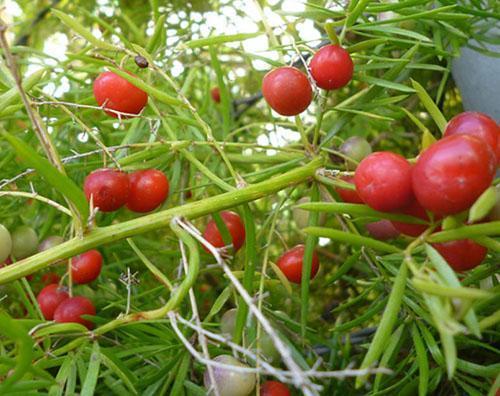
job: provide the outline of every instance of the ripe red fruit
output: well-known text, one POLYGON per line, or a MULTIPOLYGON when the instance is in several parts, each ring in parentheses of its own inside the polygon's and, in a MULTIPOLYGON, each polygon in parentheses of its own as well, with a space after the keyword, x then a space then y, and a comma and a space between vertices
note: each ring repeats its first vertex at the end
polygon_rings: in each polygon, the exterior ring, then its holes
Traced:
MULTIPOLYGON (((244 225, 240 217, 237 213, 230 211, 222 211, 220 215, 228 230, 231 236, 233 248, 235 252, 241 248, 245 240, 245 230, 244 225)), ((215 247, 220 248, 225 246, 225 244, 221 234, 216 224, 215 220, 210 220, 202 236, 215 247)), ((210 252, 204 246, 205 251, 210 252)))
MULTIPOLYGON (((392 221, 393 226, 401 233, 405 235, 416 237, 422 234, 428 227, 427 225, 423 224, 414 224, 395 221, 392 221)), ((401 211, 401 213, 415 217, 423 220, 429 222, 430 220, 425 209, 418 203, 415 199, 409 206, 401 211)))
POLYGON ((412 171, 411 166, 405 158, 400 155, 390 152, 376 152, 371 154, 361 161, 356 170, 354 179, 357 191, 362 200, 373 209, 386 212, 398 210, 405 207, 410 203, 412 198, 411 175, 412 171))
MULTIPOLYGON (((303 259, 305 250, 305 246, 300 244, 289 250, 282 255, 277 261, 277 265, 287 278, 291 282, 299 284, 301 283, 302 275, 303 259)), ((313 279, 317 273, 319 269, 319 259, 315 251, 313 251, 312 263, 311 270, 311 279, 313 279)))
POLYGON ((211 94, 212 100, 217 103, 219 103, 221 102, 220 89, 217 87, 213 87, 210 92, 211 94))
POLYGON ((126 173, 112 169, 98 169, 89 174, 86 178, 84 184, 84 191, 89 203, 92 195, 93 199, 93 205, 103 212, 109 212, 114 211, 122 207, 127 201, 129 194, 130 186, 129 179, 126 173))
POLYGON ((160 206, 165 201, 168 196, 169 190, 169 183, 168 179, 163 172, 155 169, 150 169, 146 170, 139 170, 129 175, 130 187, 128 199, 126 204, 127 208, 135 212, 145 213, 153 210, 160 206))
POLYGON ((59 275, 53 272, 48 272, 50 273, 43 274, 41 278, 41 280, 42 284, 46 285, 53 284, 57 284, 59 283, 61 278, 60 277, 59 275))
POLYGON ((276 381, 267 381, 261 385, 260 391, 260 395, 263 396, 291 396, 291 394, 289 388, 284 384, 280 382, 276 381))
POLYGON ((311 74, 315 81, 318 87, 328 90, 338 89, 348 84, 352 78, 354 66, 351 58, 348 52, 338 45, 326 45, 317 51, 312 58, 310 65, 311 74))
POLYGON ((387 240, 396 238, 399 236, 399 232, 394 226, 391 221, 383 219, 375 222, 367 223, 365 227, 370 235, 374 238, 378 240, 387 240))
POLYGON ((424 208, 437 214, 446 215, 458 213, 469 208, 482 193, 485 189, 489 187, 494 177, 496 166, 496 158, 490 147, 476 137, 465 135, 455 135, 444 138, 433 144, 420 155, 416 164, 413 169, 412 178, 413 190, 418 201, 424 208))
POLYGON ((61 302, 54 312, 54 320, 59 323, 79 323, 85 326, 89 329, 93 329, 93 323, 83 318, 82 315, 95 315, 96 312, 93 303, 87 298, 80 296, 77 296, 68 298, 61 302))
POLYGON ((500 128, 494 120, 485 114, 478 112, 463 112, 452 118, 447 125, 443 136, 462 135, 468 135, 477 137, 482 140, 491 147, 494 152, 496 152, 497 162, 500 162, 500 128))
MULTIPOLYGON (((363 201, 355 189, 353 190, 336 186, 335 189, 336 191, 344 202, 349 203, 358 203, 363 204, 364 202, 363 201)), ((350 176, 344 176, 340 178, 346 182, 352 184, 354 178, 350 176)))
POLYGON ((77 284, 84 284, 89 283, 96 279, 99 275, 101 271, 103 258, 99 251, 95 250, 91 250, 72 258, 71 274, 73 282, 77 284))
POLYGON ((464 240, 459 240, 441 243, 435 243, 433 246, 454 270, 458 272, 469 270, 481 264, 487 254, 487 248, 484 247, 469 239, 462 239, 464 240))
MULTIPOLYGON (((146 93, 125 79, 112 72, 107 71, 99 75, 94 82, 93 89, 95 98, 99 106, 103 106, 108 109, 130 114, 139 114, 147 103, 148 97, 146 93)), ((118 114, 105 110, 108 115, 117 118, 118 114)))
POLYGON ((47 320, 52 320, 54 317, 54 313, 59 305, 64 301, 69 298, 68 293, 56 283, 54 283, 46 286, 41 290, 37 297, 37 300, 43 315, 47 320))
POLYGON ((285 116, 293 116, 301 113, 308 107, 312 100, 312 89, 309 81, 306 75, 299 70, 293 67, 281 67, 271 71, 264 76, 262 87, 262 92, 265 99, 272 109, 278 113, 285 116))

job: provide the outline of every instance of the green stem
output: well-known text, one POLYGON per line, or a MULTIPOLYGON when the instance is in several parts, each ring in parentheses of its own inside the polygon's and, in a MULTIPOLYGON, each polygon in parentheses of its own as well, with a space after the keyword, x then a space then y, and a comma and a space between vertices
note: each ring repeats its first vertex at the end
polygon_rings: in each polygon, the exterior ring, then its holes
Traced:
POLYGON ((460 227, 452 230, 443 231, 433 234, 427 238, 427 241, 432 243, 463 239, 480 236, 496 235, 500 235, 500 221, 493 221, 493 222, 478 224, 467 226, 460 227))
POLYGON ((167 303, 163 307, 153 310, 126 315, 116 319, 96 329, 93 334, 102 335, 124 324, 142 320, 151 320, 163 318, 166 314, 179 306, 186 296, 196 280, 200 269, 200 262, 198 248, 198 243, 173 220, 170 225, 175 234, 183 241, 188 248, 189 252, 189 264, 186 276, 180 285, 175 289, 167 303))
POLYGON ((38 270, 42 269, 59 260, 68 258, 96 247, 167 226, 174 216, 185 216, 188 220, 226 209, 273 194, 291 185, 303 182, 313 176, 317 169, 323 166, 324 159, 316 158, 304 166, 298 167, 286 173, 259 183, 247 186, 238 190, 225 193, 181 206, 171 208, 125 222, 101 228, 94 229, 82 238, 74 238, 62 244, 18 262, 15 266, 8 266, 0 269, 0 285, 30 274, 38 270))

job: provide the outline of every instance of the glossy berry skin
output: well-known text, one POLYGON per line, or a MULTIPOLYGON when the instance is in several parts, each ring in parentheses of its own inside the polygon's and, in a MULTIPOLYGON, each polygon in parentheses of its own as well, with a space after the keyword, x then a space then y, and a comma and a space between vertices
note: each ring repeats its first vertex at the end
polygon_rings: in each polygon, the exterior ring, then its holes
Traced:
POLYGON ((367 223, 365 227, 370 235, 372 237, 378 240, 386 240, 393 239, 398 237, 400 233, 394 226, 391 221, 383 219, 375 222, 367 223))
POLYGON ((361 161, 356 170, 354 180, 356 186, 356 190, 361 198, 367 205, 376 210, 386 212, 396 211, 405 207, 411 202, 412 196, 412 191, 411 178, 412 170, 411 166, 405 158, 400 155, 390 152, 376 152, 371 154, 361 161))
POLYGON ((10 256, 12 249, 12 239, 10 234, 6 227, 1 224, 0 225, 0 263, 2 263, 10 256))
POLYGON ((496 154, 497 163, 500 163, 500 127, 491 117, 479 112, 463 112, 452 118, 447 125, 443 136, 462 135, 468 135, 477 137, 489 145, 496 154))
POLYGON ((72 258, 71 262, 71 266, 72 270, 71 273, 73 282, 77 284, 84 284, 89 283, 95 280, 99 275, 101 271, 103 258, 99 251, 95 250, 91 250, 72 258))
POLYGON ((89 203, 92 195, 93 206, 99 208, 100 211, 105 212, 111 212, 117 210, 127 203, 130 190, 130 184, 129 179, 126 173, 112 169, 98 169, 89 174, 86 178, 84 184, 84 191, 89 203))
MULTIPOLYGON (((305 245, 298 245, 284 253, 277 261, 277 265, 287 278, 291 282, 298 284, 300 284, 302 279, 303 257, 304 259, 305 245)), ((315 251, 313 253, 311 271, 311 279, 313 279, 317 273, 319 269, 319 259, 315 251)))
MULTIPOLYGON (((148 100, 147 94, 125 79, 110 71, 100 74, 94 82, 93 89, 95 98, 99 106, 104 106, 105 108, 128 114, 139 114, 146 105, 148 100)), ((105 110, 107 114, 118 119, 118 114, 105 110)), ((127 118, 126 115, 121 117, 127 118)))
POLYGON ((358 136, 352 136, 347 139, 342 144, 338 150, 351 160, 345 160, 346 170, 355 170, 358 163, 372 153, 372 149, 370 144, 365 138, 358 136))
POLYGON ((54 313, 54 320, 59 323, 78 323, 83 325, 89 329, 93 329, 93 323, 90 321, 82 318, 82 315, 90 315, 94 316, 96 312, 93 303, 88 299, 82 296, 76 296, 64 300, 64 301, 59 304, 54 313))
POLYGON ((315 81, 318 87, 328 90, 338 89, 343 87, 351 81, 354 67, 352 60, 348 52, 338 45, 326 45, 317 51, 312 58, 310 65, 311 74, 315 81))
MULTIPOLYGON (((422 234, 428 227, 427 225, 423 224, 416 224, 406 223, 395 221, 391 221, 394 227, 401 233, 408 236, 416 237, 422 234)), ((416 200, 412 200, 414 201, 406 208, 400 211, 400 213, 418 218, 425 221, 429 222, 430 220, 425 209, 416 201, 416 200)))
MULTIPOLYGON (((229 368, 220 367, 216 366, 212 366, 213 376, 220 396, 247 396, 251 395, 255 387, 256 377, 254 373, 234 371, 229 368)), ((249 367, 229 355, 220 355, 212 359, 218 363, 239 367, 249 367)), ((208 368, 204 374, 204 384, 207 391, 210 389, 214 388, 209 373, 208 368)), ((209 395, 213 395, 216 393, 212 391, 209 395)))
POLYGON ((32 254, 36 253, 39 241, 36 232, 32 228, 24 225, 18 227, 13 231, 11 235, 12 243, 12 255, 16 260, 20 260, 32 255, 32 254))
POLYGON ((155 169, 148 169, 146 170, 140 170, 132 173, 129 176, 130 187, 128 199, 126 204, 127 208, 135 212, 143 213, 151 211, 157 208, 165 201, 168 196, 169 190, 169 183, 168 179, 163 172, 155 169))
MULTIPOLYGON (((341 198, 343 202, 350 203, 357 203, 362 204, 364 203, 358 193, 355 189, 351 190, 352 189, 343 188, 339 186, 336 186, 335 189, 341 198)), ((348 176, 342 176, 341 179, 346 182, 353 185, 354 187, 353 180, 355 178, 348 176)))
POLYGON ((496 166, 496 158, 490 147, 482 141, 475 137, 466 135, 454 135, 442 139, 432 145, 422 153, 413 169, 412 178, 413 191, 420 205, 430 211, 440 215, 456 214, 469 208, 482 193, 485 189, 489 187, 494 177, 496 166))
POLYGON ((54 319, 54 313, 59 305, 64 301, 69 298, 69 294, 55 282, 44 287, 37 296, 37 300, 41 311, 45 319, 50 320, 54 319))
POLYGON ((487 248, 480 245, 469 239, 465 239, 463 240, 459 240, 441 243, 435 243, 433 246, 456 272, 466 271, 476 267, 484 260, 487 254, 487 248))
MULTIPOLYGON (((220 215, 228 230, 231 236, 233 248, 235 252, 241 248, 245 240, 245 227, 240 217, 237 213, 230 211, 222 211, 220 215)), ((224 247, 225 245, 222 235, 217 227, 215 220, 211 220, 207 225, 204 234, 203 232, 203 237, 215 247, 218 248, 224 247)), ((208 252, 209 249, 203 248, 208 252)))
POLYGON ((261 385, 260 391, 260 395, 263 396, 291 396, 291 393, 288 387, 284 384, 278 381, 267 381, 261 385))
POLYGON ((221 102, 220 89, 217 87, 213 87, 210 92, 212 100, 217 103, 219 103, 221 102))
POLYGON ((312 90, 311 85, 306 75, 299 70, 293 67, 281 67, 271 71, 264 76, 262 87, 262 92, 265 99, 271 108, 281 115, 286 116, 292 116, 300 114, 308 107, 312 100, 312 90))

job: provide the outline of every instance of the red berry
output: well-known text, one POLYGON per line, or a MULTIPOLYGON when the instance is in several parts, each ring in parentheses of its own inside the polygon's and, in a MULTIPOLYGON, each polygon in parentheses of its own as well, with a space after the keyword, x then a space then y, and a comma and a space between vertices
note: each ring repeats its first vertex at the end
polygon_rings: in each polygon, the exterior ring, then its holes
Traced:
POLYGON ((264 76, 262 87, 262 92, 265 99, 272 109, 278 113, 285 116, 292 116, 300 114, 308 107, 312 100, 312 89, 309 81, 306 75, 299 70, 293 67, 281 67, 271 71, 264 76))
POLYGON ((155 169, 149 169, 147 170, 139 170, 129 175, 130 189, 127 203, 126 204, 127 208, 133 211, 142 213, 151 211, 157 208, 165 201, 168 196, 169 190, 169 181, 163 172, 155 169))
MULTIPOLYGON (((338 186, 334 188, 344 202, 349 203, 358 203, 363 204, 364 202, 363 201, 355 189, 351 189, 343 188, 338 186)), ((346 182, 352 184, 354 178, 350 176, 344 176, 340 178, 346 182)))
POLYGON ((93 329, 93 323, 83 318, 82 315, 89 315, 94 316, 96 313, 93 303, 87 298, 80 296, 76 296, 67 299, 60 303, 54 313, 54 320, 59 323, 79 323, 85 326, 89 329, 93 329))
POLYGON ((326 45, 317 51, 312 58, 310 65, 311 74, 315 81, 318 87, 328 90, 338 89, 348 84, 352 78, 354 66, 351 58, 348 52, 338 45, 326 45))
MULTIPOLYGON (((148 100, 147 94, 125 79, 112 72, 104 72, 98 76, 94 82, 93 89, 95 98, 99 106, 103 106, 108 109, 130 114, 139 114, 146 105, 148 100)), ((109 115, 116 118, 119 115, 110 111, 105 111, 109 115)))
POLYGON ((433 246, 454 270, 458 272, 469 270, 481 264, 487 254, 487 248, 484 247, 469 239, 465 239, 463 240, 459 240, 441 243, 435 243, 433 246))
POLYGON ((217 103, 219 103, 221 102, 220 89, 217 87, 213 87, 210 92, 211 94, 212 100, 217 103))
POLYGON ((64 301, 69 298, 68 293, 56 283, 54 283, 46 286, 41 290, 37 297, 37 300, 43 315, 47 320, 52 320, 54 317, 54 313, 59 305, 64 301))
POLYGON ((389 220, 380 220, 375 222, 367 223, 365 226, 369 234, 374 238, 378 240, 387 240, 396 238, 399 236, 399 232, 393 225, 389 220))
POLYGON ((53 272, 48 272, 50 273, 43 274, 41 278, 41 280, 42 284, 46 285, 53 284, 57 284, 59 283, 61 278, 60 277, 59 275, 53 272))
POLYGON ((276 381, 267 381, 261 385, 260 391, 260 395, 263 396, 291 396, 291 394, 289 388, 284 384, 280 382, 276 381))
POLYGON ((494 177, 496 166, 496 158, 490 147, 476 137, 464 135, 455 135, 444 138, 427 148, 419 157, 413 170, 412 179, 413 189, 418 202, 426 209, 437 214, 446 215, 458 213, 469 208, 482 193, 485 189, 489 187, 494 177))
MULTIPOLYGON (((427 225, 423 224, 414 224, 395 221, 392 221, 393 226, 401 233, 405 235, 416 237, 422 234, 428 227, 427 225)), ((401 211, 401 213, 415 217, 423 220, 429 222, 430 220, 425 209, 418 203, 415 199, 409 206, 401 211)))
MULTIPOLYGON (((241 248, 245 240, 245 227, 240 217, 237 213, 230 211, 222 211, 220 215, 228 230, 231 236, 233 248, 235 252, 241 248)), ((215 220, 211 220, 207 225, 204 234, 203 232, 203 237, 215 247, 220 248, 225 246, 223 238, 216 224, 215 220)), ((204 248, 208 253, 209 251, 205 247, 204 248)))
MULTIPOLYGON (((302 275, 303 260, 305 249, 305 245, 298 245, 284 253, 277 261, 277 265, 287 278, 291 282, 299 284, 301 283, 302 275)), ((319 259, 315 251, 313 251, 312 263, 311 270, 311 279, 313 279, 317 273, 319 269, 319 259)))
POLYGON ((357 191, 362 200, 373 209, 386 212, 393 211, 406 207, 410 203, 412 198, 411 175, 412 171, 411 166, 405 158, 397 154, 390 152, 376 152, 371 154, 361 161, 356 170, 354 179, 357 191))
POLYGON ((89 283, 96 279, 99 275, 101 271, 103 258, 99 251, 95 250, 91 250, 72 258, 72 269, 71 273, 73 282, 77 284, 84 284, 89 283))
POLYGON ((117 210, 123 206, 127 201, 129 194, 130 186, 129 179, 126 173, 112 169, 98 169, 88 175, 85 180, 84 185, 84 189, 87 200, 93 199, 93 205, 103 212, 109 212, 117 210))
POLYGON ((489 145, 496 154, 497 162, 500 163, 500 128, 494 120, 483 113, 477 112, 463 112, 452 118, 447 125, 443 136, 460 135, 468 135, 477 137, 489 145))

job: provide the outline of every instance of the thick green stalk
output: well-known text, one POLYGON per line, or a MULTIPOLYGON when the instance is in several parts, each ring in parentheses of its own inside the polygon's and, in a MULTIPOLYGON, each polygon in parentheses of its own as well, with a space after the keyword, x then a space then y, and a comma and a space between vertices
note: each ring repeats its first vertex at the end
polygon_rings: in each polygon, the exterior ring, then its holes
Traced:
POLYGON ((0 269, 0 285, 30 274, 46 267, 59 260, 68 258, 96 247, 136 235, 168 226, 171 219, 175 216, 183 216, 190 219, 199 217, 261 198, 275 193, 293 184, 300 183, 313 176, 317 169, 323 165, 323 158, 316 158, 307 164, 288 172, 260 183, 254 184, 241 189, 225 193, 181 206, 168 209, 118 224, 93 230, 82 238, 74 238, 62 244, 21 261, 14 266, 8 266, 0 269))

